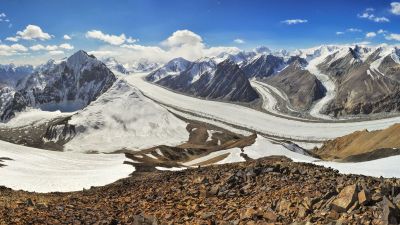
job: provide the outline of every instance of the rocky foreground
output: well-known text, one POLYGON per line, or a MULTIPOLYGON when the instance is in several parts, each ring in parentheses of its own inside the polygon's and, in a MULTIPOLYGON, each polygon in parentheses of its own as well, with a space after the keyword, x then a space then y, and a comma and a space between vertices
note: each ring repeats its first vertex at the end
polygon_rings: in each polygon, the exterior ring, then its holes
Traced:
POLYGON ((59 193, 41 194, 16 191, 4 187, 0 187, 0 224, 398 224, 400 220, 400 179, 384 179, 353 175, 343 175, 334 170, 304 163, 295 163, 284 157, 270 157, 248 162, 205 167, 174 172, 158 172, 138 173, 109 185, 71 193, 59 193))

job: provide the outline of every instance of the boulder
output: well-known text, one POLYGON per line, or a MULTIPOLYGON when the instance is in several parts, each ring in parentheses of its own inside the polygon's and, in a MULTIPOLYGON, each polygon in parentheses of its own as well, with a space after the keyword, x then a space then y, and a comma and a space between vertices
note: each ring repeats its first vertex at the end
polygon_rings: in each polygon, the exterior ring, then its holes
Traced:
POLYGON ((354 185, 350 185, 343 188, 342 190, 336 198, 331 204, 332 209, 336 210, 338 212, 345 212, 350 209, 357 199, 357 186, 355 183, 354 185))

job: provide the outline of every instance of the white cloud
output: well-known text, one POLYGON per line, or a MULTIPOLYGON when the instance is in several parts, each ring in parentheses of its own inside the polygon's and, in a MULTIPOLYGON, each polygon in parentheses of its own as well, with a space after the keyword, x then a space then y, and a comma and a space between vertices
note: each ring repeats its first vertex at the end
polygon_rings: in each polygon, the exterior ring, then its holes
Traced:
POLYGON ((202 45, 203 43, 202 44, 203 41, 201 37, 193 32, 188 30, 179 30, 175 32, 169 37, 164 41, 162 43, 163 46, 174 48, 181 47, 185 45, 192 45, 190 46, 202 45))
POLYGON ((5 18, 6 16, 6 14, 4 13, 0 13, 0 18, 5 18))
POLYGON ((65 50, 71 50, 75 48, 71 45, 67 43, 65 43, 58 46, 56 45, 50 45, 44 46, 40 44, 34 45, 29 48, 33 51, 39 51, 43 50, 48 51, 55 51, 59 50, 60 51, 64 49, 65 50))
POLYGON ((400 2, 393 2, 389 5, 391 5, 391 10, 390 8, 391 13, 395 14, 396 15, 400 15, 400 2))
POLYGON ((366 19, 376 22, 380 23, 385 22, 390 22, 390 20, 388 18, 384 17, 379 17, 375 16, 372 12, 375 10, 372 8, 367 8, 363 13, 356 15, 360 18, 366 19))
POLYGON ((349 28, 345 31, 350 32, 362 32, 362 30, 357 28, 349 28))
POLYGON ((242 39, 237 38, 237 39, 234 40, 235 43, 239 44, 243 44, 246 42, 242 39))
POLYGON ((47 52, 51 55, 59 55, 64 54, 64 51, 60 50, 56 50, 52 51, 47 52))
POLYGON ((64 35, 63 38, 65 40, 71 40, 71 37, 68 35, 64 35))
POLYGON ((357 42, 350 44, 353 45, 369 45, 372 43, 368 41, 360 41, 362 42, 357 42))
POLYGON ((129 37, 127 38, 125 34, 117 35, 106 34, 99 30, 91 30, 86 33, 86 38, 97 39, 105 42, 112 45, 121 45, 125 43, 125 42, 132 43, 136 42, 138 40, 131 37, 129 37))
POLYGON ((385 37, 387 40, 391 40, 400 41, 400 34, 392 33, 390 34, 385 36, 385 37))
POLYGON ((366 38, 372 38, 376 36, 377 34, 374 32, 369 32, 367 33, 366 34, 366 38))
POLYGON ((15 37, 7 37, 5 40, 13 42, 18 42, 19 38, 15 37))
POLYGON ((17 35, 15 38, 19 39, 30 40, 37 40, 35 39, 44 40, 48 40, 52 38, 52 35, 49 34, 43 31, 39 26, 33 25, 28 25, 23 31, 19 31, 18 30, 17 35))
POLYGON ((346 32, 339 31, 335 33, 337 34, 335 35, 342 35, 346 32))
POLYGON ((36 44, 38 45, 34 45, 30 47, 29 48, 33 51, 37 51, 42 50, 46 49, 44 48, 46 47, 40 44, 36 44))
POLYGON ((306 23, 309 21, 305 19, 289 19, 287 20, 281 21, 281 23, 284 23, 288 25, 293 25, 297 24, 306 23))
POLYGON ((382 29, 381 29, 377 31, 378 34, 382 34, 387 33, 387 31, 382 29))
POLYGON ((135 39, 131 37, 130 37, 126 39, 126 42, 130 44, 131 44, 135 43, 139 41, 139 39, 135 39))
POLYGON ((72 50, 75 48, 73 46, 67 43, 66 43, 59 45, 59 48, 67 50, 72 50))
POLYGON ((26 47, 20 44, 16 44, 10 45, 0 44, 0 54, 1 56, 5 56, 16 55, 20 53, 26 52, 29 50, 26 47))
POLYGON ((11 48, 11 49, 21 52, 25 52, 29 50, 24 46, 20 44, 14 44, 10 46, 11 48))
POLYGON ((125 44, 118 46, 103 46, 96 50, 89 52, 97 57, 114 57, 123 63, 128 63, 134 60, 139 60, 145 58, 152 62, 164 63, 176 57, 182 57, 189 60, 195 60, 202 57, 210 57, 218 55, 224 52, 230 52, 234 53, 239 51, 239 49, 235 47, 227 47, 223 46, 213 47, 207 47, 200 35, 188 30, 178 30, 158 45, 148 46, 136 44, 125 44))

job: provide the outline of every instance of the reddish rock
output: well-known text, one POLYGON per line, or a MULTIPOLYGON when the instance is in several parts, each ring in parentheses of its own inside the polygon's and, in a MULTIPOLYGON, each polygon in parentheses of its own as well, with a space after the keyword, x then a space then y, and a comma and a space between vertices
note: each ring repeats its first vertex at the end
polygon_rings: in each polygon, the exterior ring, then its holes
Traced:
POLYGON ((354 183, 353 185, 351 185, 344 187, 336 198, 331 204, 332 208, 338 212, 345 212, 352 207, 352 206, 355 202, 357 198, 357 187, 354 183))

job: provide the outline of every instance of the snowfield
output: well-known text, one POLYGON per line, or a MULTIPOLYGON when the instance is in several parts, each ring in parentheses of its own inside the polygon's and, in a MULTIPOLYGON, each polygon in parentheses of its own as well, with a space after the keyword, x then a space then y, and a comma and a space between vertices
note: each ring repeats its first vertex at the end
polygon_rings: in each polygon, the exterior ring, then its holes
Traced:
POLYGON ((130 85, 123 80, 118 80, 110 89, 89 105, 83 110, 72 116, 70 123, 76 125, 77 135, 63 147, 65 151, 83 152, 93 151, 104 152, 111 152, 122 149, 137 150, 163 144, 170 145, 177 145, 188 140, 189 133, 186 130, 186 123, 179 119, 162 107, 142 95, 140 91, 130 85))
POLYGON ((135 170, 133 166, 122 163, 128 159, 122 154, 87 154, 49 151, 17 145, 2 141, 0 141, 0 159, 4 157, 13 160, 4 160, 0 163, 6 165, 0 168, 0 184, 13 189, 17 190, 21 189, 26 191, 45 192, 53 192, 57 191, 62 192, 77 191, 94 186, 102 186, 113 182, 121 178, 126 177, 135 170))
MULTIPOLYGON (((356 163, 343 163, 323 161, 306 155, 289 150, 282 145, 273 143, 267 139, 259 136, 253 146, 245 147, 243 153, 248 155, 251 158, 256 159, 264 157, 282 155, 287 157, 296 162, 305 162, 332 168, 337 169, 340 173, 349 174, 359 174, 369 176, 379 177, 382 176, 387 178, 396 177, 400 177, 400 171, 398 168, 398 163, 400 159, 400 156, 395 156, 371 161, 356 163)), ((240 156, 241 150, 242 149, 236 148, 215 152, 200 158, 184 163, 187 166, 192 166, 198 163, 204 162, 215 157, 229 153, 229 155, 224 159, 216 163, 217 164, 240 162, 244 162, 246 160, 240 156)))
POLYGON ((9 127, 11 128, 16 127, 31 126, 35 126, 49 121, 55 119, 59 117, 64 117, 72 115, 72 113, 69 113, 57 111, 43 111, 39 109, 34 109, 32 108, 25 111, 20 112, 16 113, 15 117, 5 123, 0 123, 0 128, 5 128, 9 127))
POLYGON ((275 116, 242 106, 235 104, 204 100, 175 93, 159 86, 144 81, 143 78, 146 74, 141 73, 128 76, 124 79, 142 91, 144 95, 159 102, 178 109, 183 110, 188 113, 192 113, 209 119, 210 123, 214 124, 223 122, 250 129, 261 133, 278 136, 284 138, 290 138, 299 141, 322 141, 334 138, 348 134, 358 130, 362 130, 366 129, 371 130, 383 129, 392 125, 400 122, 400 117, 396 117, 376 120, 357 122, 337 122, 328 123, 308 122, 292 120, 275 116))

